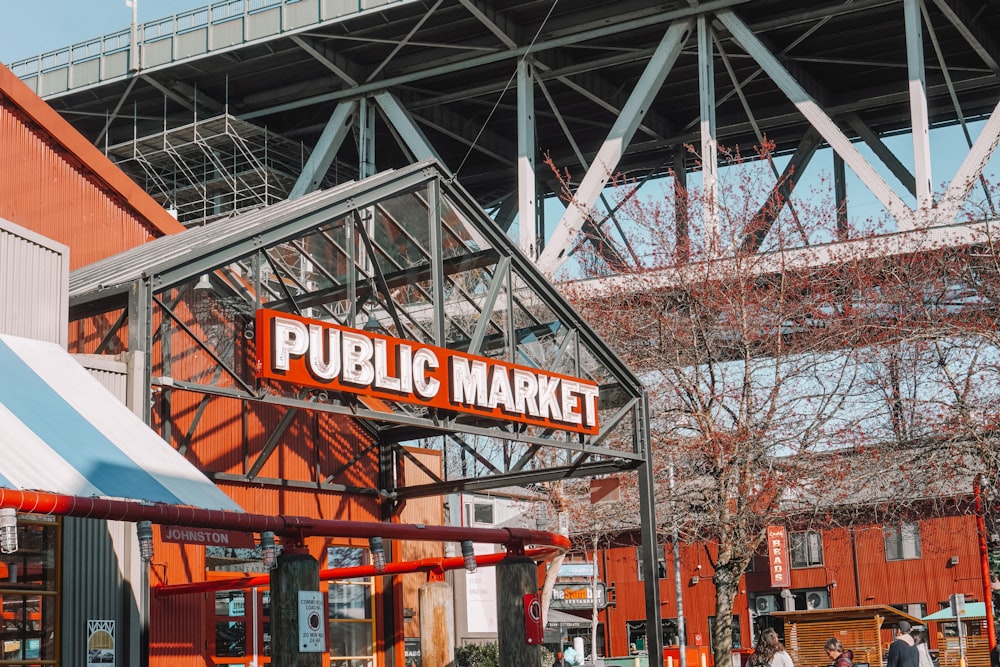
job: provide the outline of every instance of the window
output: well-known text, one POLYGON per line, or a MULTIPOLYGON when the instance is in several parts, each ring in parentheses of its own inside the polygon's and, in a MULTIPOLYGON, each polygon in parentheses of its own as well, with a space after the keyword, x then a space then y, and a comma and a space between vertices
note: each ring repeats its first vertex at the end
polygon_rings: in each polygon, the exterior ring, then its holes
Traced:
MULTIPOLYGON (((328 589, 329 642, 330 662, 333 667, 360 667, 374 664, 374 652, 373 577, 330 581, 328 589)), ((367 550, 350 547, 329 547, 327 553, 327 568, 340 568, 364 565, 368 555, 367 550)))
POLYGON ((492 525, 495 523, 494 514, 494 504, 490 501, 482 501, 478 500, 470 503, 465 503, 465 513, 466 525, 475 526, 478 524, 485 524, 492 525))
POLYGON ((791 558, 791 568, 802 568, 823 565, 822 540, 821 533, 813 531, 805 531, 803 532, 793 532, 789 534, 789 542, 791 558))
MULTIPOLYGON (((646 631, 646 620, 632 620, 626 622, 626 627, 628 635, 629 647, 630 654, 635 654, 639 651, 643 651, 647 650, 646 645, 647 640, 646 631)), ((676 618, 663 618, 661 622, 662 641, 665 646, 677 645, 679 642, 679 626, 676 618)))
MULTIPOLYGON (((666 570, 665 547, 662 543, 656 545, 658 579, 666 578, 666 570)), ((636 555, 638 567, 638 581, 644 581, 644 566, 643 549, 641 546, 636 548, 636 555)))
POLYGON ((887 561, 915 559, 921 558, 919 527, 917 522, 908 522, 897 526, 886 526, 883 530, 886 556, 887 561))
MULTIPOLYGON (((3 612, 0 622, 0 638, 2 645, 0 664, 25 664, 20 661, 56 661, 58 657, 55 652, 55 635, 58 594, 56 585, 58 525, 54 517, 18 515, 18 551, 0 556, 0 606, 3 612)), ((104 646, 95 646, 94 650, 102 650, 104 646)))

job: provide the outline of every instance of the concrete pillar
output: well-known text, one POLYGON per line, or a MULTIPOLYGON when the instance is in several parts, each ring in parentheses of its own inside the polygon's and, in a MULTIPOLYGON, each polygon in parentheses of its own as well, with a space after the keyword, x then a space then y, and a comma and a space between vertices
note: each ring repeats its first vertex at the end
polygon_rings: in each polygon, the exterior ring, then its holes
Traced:
MULTIPOLYGON (((288 549, 279 556, 276 569, 272 571, 270 579, 271 601, 270 625, 272 642, 271 666, 276 667, 322 667, 323 652, 301 652, 299 642, 299 591, 319 591, 319 568, 317 560, 303 550, 288 549)), ((326 635, 327 615, 324 611, 320 618, 324 638, 326 635)))
POLYGON ((524 608, 524 595, 538 593, 538 572, 536 564, 530 558, 513 556, 506 558, 496 566, 499 658, 503 667, 538 667, 541 659, 541 646, 527 643, 524 608))
POLYGON ((429 581, 420 587, 418 595, 421 656, 421 667, 446 667, 454 662, 455 636, 454 631, 455 627, 454 600, 451 586, 443 581, 429 581))

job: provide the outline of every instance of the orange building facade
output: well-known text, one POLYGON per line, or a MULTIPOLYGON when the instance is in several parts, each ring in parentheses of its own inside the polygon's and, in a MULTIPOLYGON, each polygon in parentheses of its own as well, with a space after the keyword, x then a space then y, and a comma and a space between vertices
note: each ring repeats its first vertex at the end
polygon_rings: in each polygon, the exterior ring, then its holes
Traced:
MULTIPOLYGON (((752 648, 755 636, 765 627, 773 627, 783 636, 783 621, 772 613, 788 610, 829 609, 880 605, 893 607, 918 619, 947 606, 950 594, 961 593, 970 601, 983 601, 984 591, 975 517, 967 514, 922 519, 895 525, 861 525, 809 531, 788 531, 791 566, 788 604, 780 589, 772 588, 767 555, 758 555, 742 578, 734 609, 733 648, 752 648)), ((644 629, 643 584, 639 579, 640 565, 636 546, 615 546, 596 555, 601 580, 612 590, 614 603, 599 614, 606 655, 619 656, 635 652, 644 629)), ((680 578, 688 647, 706 647, 711 656, 711 631, 715 607, 712 565, 704 543, 680 545, 680 578)), ((677 614, 672 547, 668 544, 660 550, 659 581, 665 644, 677 644, 677 614)), ((931 646, 939 644, 932 631, 931 646)), ((977 624, 976 631, 986 631, 977 624)))

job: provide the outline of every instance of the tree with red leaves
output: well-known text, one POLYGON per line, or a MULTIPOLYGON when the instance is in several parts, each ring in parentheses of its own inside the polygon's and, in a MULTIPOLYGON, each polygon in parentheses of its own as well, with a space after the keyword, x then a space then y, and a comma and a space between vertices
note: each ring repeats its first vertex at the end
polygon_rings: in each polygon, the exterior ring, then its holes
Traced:
POLYGON ((742 574, 763 543, 768 525, 805 520, 811 508, 815 520, 836 520, 830 506, 850 501, 850 480, 875 479, 885 471, 884 447, 890 442, 917 461, 925 460, 932 444, 941 452, 942 469, 965 470, 966 465, 953 465, 956 448, 972 448, 971 456, 990 456, 987 466, 996 480, 995 414, 1000 385, 995 307, 982 309, 980 299, 1000 281, 984 268, 970 274, 968 255, 942 246, 914 252, 885 252, 877 239, 846 228, 829 199, 790 207, 765 171, 773 147, 765 146, 749 161, 734 153, 712 215, 697 193, 680 191, 657 200, 628 199, 620 207, 633 256, 642 262, 625 274, 607 275, 596 244, 577 247, 578 264, 588 277, 562 286, 581 311, 601 313, 593 325, 645 380, 650 396, 659 503, 670 503, 679 522, 668 531, 706 544, 717 596, 713 642, 716 664, 729 664, 732 613, 742 574), (952 289, 977 280, 976 311, 947 302, 952 289), (716 235, 676 239, 676 229, 717 229, 716 235), (831 451, 852 451, 851 466, 830 465, 831 451), (926 390, 930 362, 942 370, 934 374, 934 392, 926 390), (684 482, 673 487, 665 482, 669 468, 684 482), (983 386, 992 372, 992 390, 983 386))

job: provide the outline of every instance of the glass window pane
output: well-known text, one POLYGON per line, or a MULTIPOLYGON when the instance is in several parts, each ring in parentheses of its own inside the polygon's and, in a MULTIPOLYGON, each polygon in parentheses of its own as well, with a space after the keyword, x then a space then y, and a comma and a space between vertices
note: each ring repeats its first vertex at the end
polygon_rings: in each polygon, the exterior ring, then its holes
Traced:
POLYGON ((327 551, 327 567, 331 569, 338 568, 356 567, 364 564, 367 551, 363 549, 355 547, 329 547, 327 551))
POLYGON ((368 656, 373 655, 372 622, 338 622, 330 622, 330 655, 347 657, 368 656))
POLYGON ((245 655, 246 638, 245 625, 243 622, 228 622, 216 622, 215 642, 216 646, 215 651, 215 655, 221 657, 240 657, 245 655))
POLYGON ((352 583, 331 583, 328 590, 329 608, 329 618, 336 619, 358 620, 371 618, 371 593, 369 584, 365 582, 360 584, 352 583))
POLYGON ((243 617, 245 613, 245 591, 217 591, 215 594, 215 614, 219 616, 243 617))

